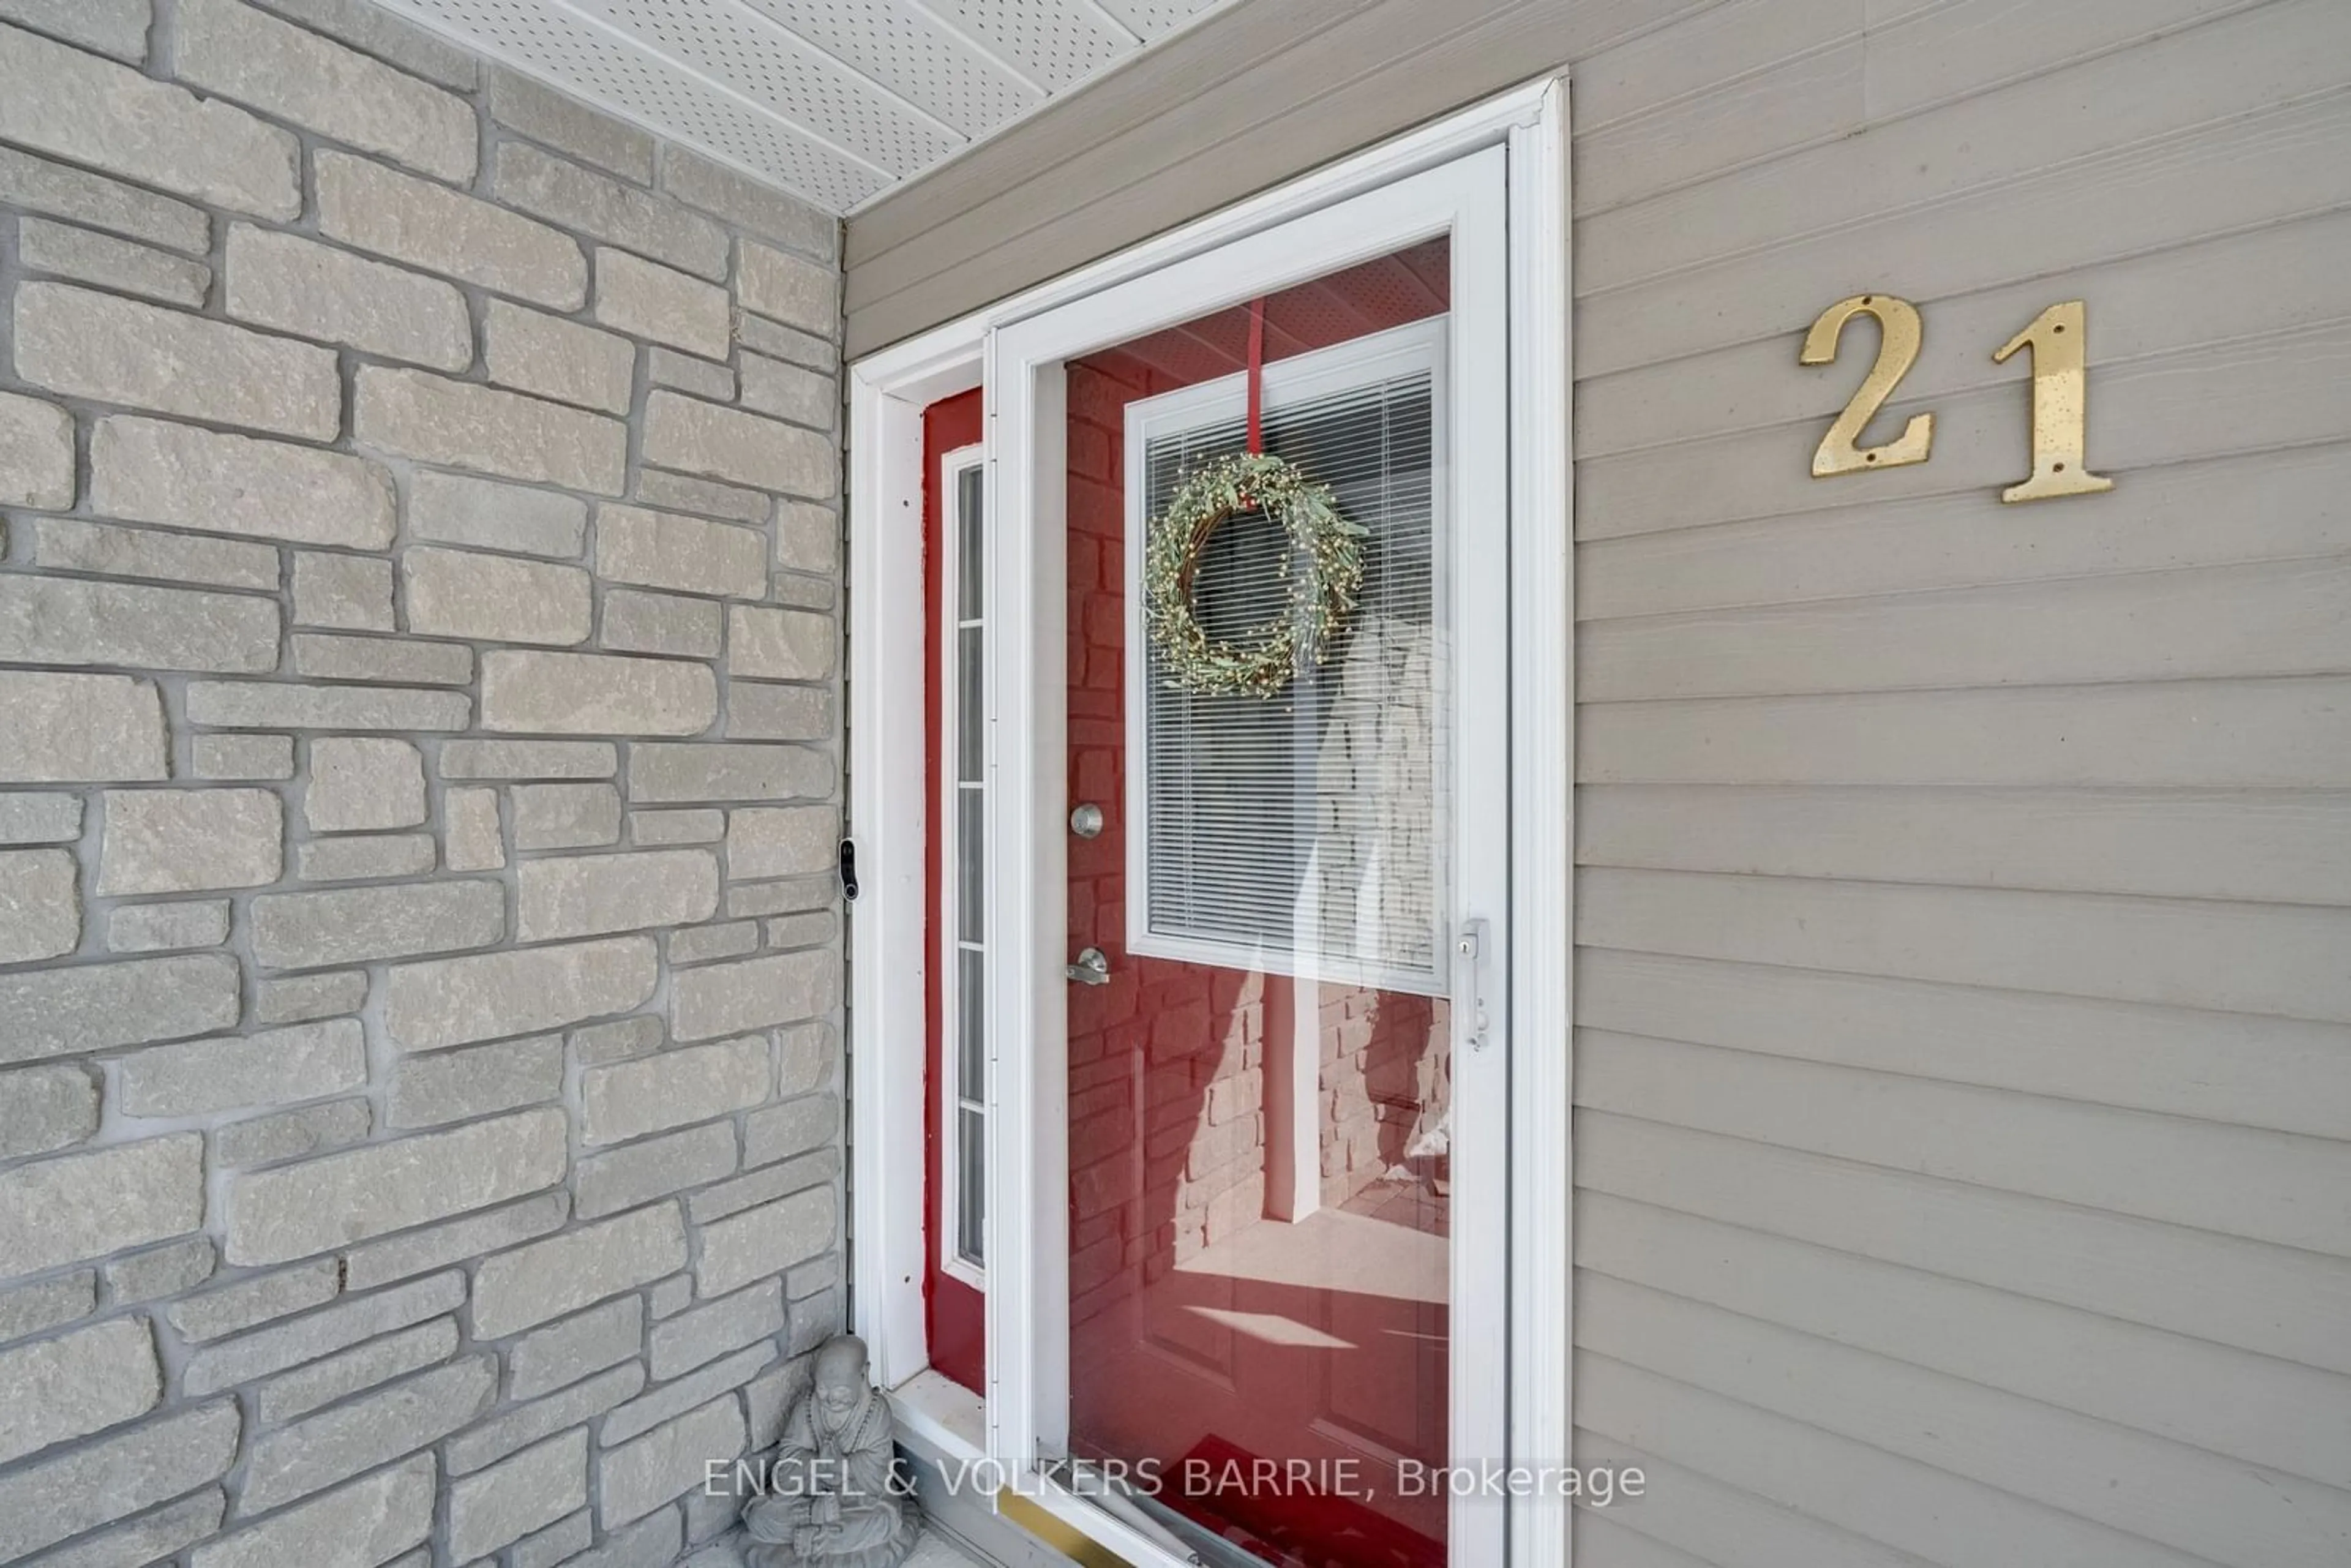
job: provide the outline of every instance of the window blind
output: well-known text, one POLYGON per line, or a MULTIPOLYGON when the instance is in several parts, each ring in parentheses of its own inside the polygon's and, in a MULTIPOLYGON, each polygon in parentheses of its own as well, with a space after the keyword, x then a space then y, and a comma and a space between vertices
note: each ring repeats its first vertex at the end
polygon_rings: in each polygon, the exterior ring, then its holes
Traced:
MULTIPOLYGON (((1275 697, 1193 695, 1171 687, 1150 649, 1139 715, 1129 711, 1130 747, 1140 745, 1144 776, 1144 930, 1129 939, 1135 951, 1440 992, 1448 786, 1443 522, 1436 504, 1433 376, 1424 368, 1266 409, 1265 447, 1332 488, 1343 515, 1368 531, 1360 601, 1321 668, 1308 669, 1275 697)), ((1280 614, 1289 583, 1280 568, 1291 547, 1278 524, 1255 513, 1228 521, 1210 538, 1195 578, 1194 605, 1210 636, 1243 641, 1280 614)), ((1244 449, 1244 422, 1226 417, 1146 440, 1143 517, 1158 517, 1186 474, 1210 457, 1244 449)))

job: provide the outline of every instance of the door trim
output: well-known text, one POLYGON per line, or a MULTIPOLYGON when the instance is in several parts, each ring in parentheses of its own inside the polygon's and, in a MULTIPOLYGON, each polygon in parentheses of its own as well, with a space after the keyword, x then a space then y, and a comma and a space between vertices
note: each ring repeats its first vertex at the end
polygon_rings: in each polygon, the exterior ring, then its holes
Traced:
MULTIPOLYGON (((1568 102, 1564 78, 1544 78, 850 365, 848 831, 857 838, 863 894, 850 908, 852 1317, 885 1385, 897 1386, 925 1369, 923 1122, 925 859, 921 412, 930 402, 979 385, 989 331, 1490 144, 1509 146, 1513 586, 1511 810, 1520 835, 1510 917, 1516 930, 1512 1082, 1510 1444, 1514 1463, 1556 1467, 1569 1462, 1572 1418, 1570 1061, 1573 799, 1572 486, 1569 479, 1568 102)), ((1510 1563, 1529 1568, 1569 1562, 1569 1515, 1563 1500, 1543 1495, 1511 1501, 1510 1563)), ((1082 1529, 1101 1517, 1092 1505, 1047 1487, 1028 1489, 1029 1500, 1082 1529)))

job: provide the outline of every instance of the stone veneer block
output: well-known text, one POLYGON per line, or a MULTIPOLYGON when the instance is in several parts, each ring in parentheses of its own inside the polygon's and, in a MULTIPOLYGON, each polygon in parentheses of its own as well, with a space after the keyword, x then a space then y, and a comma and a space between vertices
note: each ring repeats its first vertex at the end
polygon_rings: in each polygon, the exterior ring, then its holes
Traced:
POLYGON ((538 1241, 487 1260, 476 1271, 475 1290, 475 1333, 481 1341, 500 1339, 662 1278, 685 1267, 687 1254, 684 1222, 675 1204, 663 1204, 538 1241))
POLYGON ((811 1037, 823 1043, 827 1055, 823 1070, 812 1075, 803 1067, 798 1085, 788 1080, 793 1052, 787 1047, 788 1078, 784 1092, 797 1097, 761 1109, 745 1120, 746 1166, 755 1166, 797 1155, 829 1145, 836 1139, 841 1123, 839 1098, 835 1094, 805 1092, 830 1077, 830 1058, 833 1053, 827 1024, 809 1024, 797 1030, 786 1031, 788 1043, 792 1036, 811 1037))
POLYGON ((412 371, 363 365, 358 378, 353 434, 360 444, 414 460, 528 482, 544 483, 615 497, 624 489, 629 428, 616 420, 517 393, 412 371))
POLYGON ((265 968, 306 968, 386 960, 490 946, 502 939, 506 929, 504 889, 488 881, 443 881, 384 886, 262 895, 255 900, 251 911, 253 956, 265 968))
POLYGON ((104 1531, 46 1558, 41 1568, 116 1568, 163 1561, 178 1551, 216 1533, 226 1512, 225 1494, 216 1485, 116 1529, 104 1531))
POLYGON ((11 574, 0 580, 0 661, 26 664, 119 665, 210 673, 258 674, 277 668, 280 611, 273 600, 131 583, 11 574))
POLYGON ((800 746, 715 741, 697 745, 643 744, 632 747, 629 772, 630 797, 634 804, 653 804, 823 799, 832 794, 839 778, 839 767, 826 755, 800 746))
POLYGON ((133 1304, 180 1295, 212 1278, 217 1268, 217 1252, 211 1237, 199 1235, 109 1263, 103 1270, 112 1300, 116 1305, 133 1304))
POLYGON ((608 1527, 636 1520, 701 1486, 709 1459, 729 1463, 743 1452, 747 1437, 739 1404, 732 1398, 717 1399, 632 1442, 606 1451, 599 1457, 599 1485, 602 1517, 608 1527))
POLYGON ((406 1050, 428 1050, 555 1029, 601 1016, 628 1012, 652 998, 657 981, 656 945, 648 937, 632 936, 399 966, 387 976, 384 1029, 394 1044, 406 1050))
POLYGON ((740 399, 745 406, 820 430, 832 431, 839 412, 840 386, 831 376, 755 354, 743 354, 740 375, 740 399))
POLYGON ((348 154, 320 151, 313 160, 320 233, 354 247, 563 311, 579 310, 588 300, 587 258, 576 241, 556 230, 491 204, 348 154))
POLYGON ((746 808, 731 813, 726 847, 730 878, 747 880, 814 874, 833 867, 841 835, 839 813, 831 807, 746 808))
POLYGON ((472 715, 472 699, 464 693, 405 688, 199 681, 189 684, 186 697, 188 717, 192 723, 230 728, 402 731, 453 731, 466 728, 472 715))
POLYGON ((235 211, 282 221, 297 218, 302 206, 298 182, 298 145, 294 136, 225 103, 202 99, 187 89, 13 28, 0 28, 0 140, 235 211))
POLYGON ((385 10, 374 0, 259 0, 266 8, 386 61, 402 70, 455 89, 470 92, 478 85, 480 68, 475 56, 458 44, 385 10))
MULTIPOLYGON (((513 1246, 559 1228, 570 1214, 569 1194, 559 1189, 490 1213, 470 1216, 386 1240, 353 1249, 344 1255, 343 1267, 350 1290, 363 1290, 513 1246)), ((463 1276, 448 1276, 456 1281, 455 1296, 464 1298, 463 1276)))
POLYGON ((340 1288, 336 1260, 324 1259, 307 1265, 251 1277, 170 1306, 165 1315, 183 1339, 195 1343, 220 1338, 323 1304, 336 1296, 340 1288))
POLYGON ((201 257, 210 250, 210 216, 196 207, 83 171, 0 146, 0 204, 89 225, 201 257))
POLYGON ((586 1071, 581 1086, 582 1139, 590 1145, 619 1143, 673 1127, 705 1121, 761 1103, 771 1093, 774 1077, 768 1041, 757 1037, 708 1046, 677 1050, 647 1058, 586 1071))
POLYGON ((37 31, 134 65, 145 60, 152 16, 152 0, 0 0, 0 17, 37 31))
POLYGON ((666 472, 650 467, 639 470, 632 494, 636 500, 647 506, 759 525, 766 522, 777 503, 766 494, 707 479, 666 472))
POLYGON ((407 520, 413 537, 422 540, 569 559, 581 555, 589 514, 586 502, 569 496, 464 476, 426 470, 416 472, 411 482, 407 520))
POLYGON ((716 659, 722 647, 722 607, 705 600, 613 587, 605 592, 600 643, 609 649, 702 659, 716 659))
POLYGON ((280 781, 294 777, 293 744, 290 736, 201 735, 194 737, 193 749, 195 778, 214 781, 280 781))
POLYGON ((315 679, 406 685, 430 684, 468 685, 474 674, 474 651, 462 645, 427 643, 405 639, 353 637, 321 633, 297 633, 290 639, 295 673, 315 679))
POLYGON ((549 1440, 455 1483, 451 1491, 450 1550, 461 1563, 489 1553, 560 1519, 587 1503, 588 1433, 583 1427, 549 1440))
POLYGON ((691 474, 810 499, 829 499, 838 491, 839 451, 829 435, 726 406, 700 402, 664 390, 648 395, 642 455, 646 462, 691 474))
POLYGON ((636 350, 626 339, 494 298, 488 302, 485 326, 485 360, 492 382, 539 395, 609 413, 626 414, 632 402, 636 350))
POLYGON ((575 497, 448 473, 420 470, 409 484, 409 534, 438 543, 575 559, 588 537, 588 504, 575 497))
POLYGON ((292 558, 292 592, 296 624, 386 632, 396 630, 392 563, 381 558, 298 551, 292 558))
POLYGON ((804 611, 747 605, 728 606, 728 669, 731 676, 804 682, 825 679, 831 674, 835 656, 836 624, 831 616, 804 611))
POLYGON ((397 1128, 431 1126, 554 1100, 561 1093, 565 1068, 560 1037, 550 1035, 404 1058, 397 1065, 392 1078, 387 1125, 397 1128))
POLYGON ((296 878, 306 883, 342 882, 420 876, 433 871, 437 856, 437 842, 430 833, 398 835, 363 835, 324 839, 296 846, 296 878))
POLYGON ((366 1138, 373 1127, 372 1107, 365 1099, 346 1099, 234 1122, 220 1128, 214 1142, 214 1161, 223 1170, 233 1170, 329 1152, 366 1138))
POLYGON ((650 1335, 651 1364, 656 1379, 667 1382, 728 1354, 782 1333, 786 1326, 782 1281, 771 1277, 745 1290, 657 1325, 650 1335))
POLYGON ((695 923, 710 918, 718 906, 719 877, 716 857, 704 850, 676 850, 543 859, 525 862, 517 869, 517 939, 525 942, 547 941, 695 923))
POLYGON ((100 895, 148 894, 258 887, 276 882, 283 872, 283 807, 274 791, 253 789, 109 790, 103 796, 104 843, 97 885, 100 895))
POLYGON ((75 1064, 56 1064, 0 1073, 0 1160, 53 1152, 87 1141, 99 1128, 99 1081, 88 1068, 75 1064))
POLYGON ((154 579, 183 584, 201 584, 275 593, 282 582, 279 552, 267 545, 166 533, 57 517, 29 518, 34 565, 46 570, 154 579))
POLYGON ((674 388, 694 396, 717 402, 733 401, 737 391, 736 372, 731 365, 705 360, 657 344, 648 349, 646 356, 647 379, 653 385, 674 388))
POLYGON ((627 1295, 525 1335, 507 1349, 513 1398, 529 1400, 606 1368, 638 1357, 643 1347, 643 1301, 639 1295, 627 1295))
POLYGON ((21 963, 58 956, 72 952, 80 943, 82 922, 76 858, 65 850, 0 851, 0 963, 21 963))
POLYGON ((233 318, 307 338, 348 345, 366 352, 447 371, 464 371, 473 361, 473 332, 465 299, 453 285, 295 235, 237 223, 229 229, 225 269, 225 310, 233 318))
POLYGON ((825 741, 836 735, 837 708, 831 691, 809 686, 745 685, 733 685, 729 695, 726 731, 731 739, 825 741))
POLYGON ((733 348, 732 308, 724 288, 619 250, 599 247, 594 256, 594 315, 601 324, 642 340, 668 344, 710 361, 725 361, 733 348))
POLYGON ((212 269, 204 265, 94 231, 26 216, 18 220, 18 258, 26 273, 60 277, 190 309, 201 309, 210 288, 212 269))
POLYGON ((618 843, 622 809, 618 790, 608 783, 521 785, 513 789, 517 848, 525 851, 599 847, 618 843))
POLYGON ((81 798, 69 793, 0 792, 0 844, 36 844, 73 843, 81 838, 83 813, 81 798))
POLYGON ((506 858, 496 790, 485 788, 450 788, 444 797, 446 858, 449 870, 465 872, 498 869, 505 865, 506 858))
POLYGON ((450 1440, 447 1449, 449 1469, 455 1475, 477 1470, 567 1427, 576 1427, 618 1406, 642 1390, 646 1376, 643 1364, 632 1362, 573 1385, 553 1396, 519 1407, 477 1426, 450 1440))
POLYGON ((222 955, 197 955, 0 975, 0 1016, 9 1026, 0 1032, 0 1063, 36 1061, 53 1056, 187 1037, 235 1025, 239 1012, 239 968, 235 959, 222 955))
POLYGON ((599 735, 692 736, 705 731, 717 716, 717 691, 715 674, 706 664, 617 655, 497 651, 482 657, 482 727, 495 731, 599 735))
POLYGON ((360 457, 131 416, 105 416, 94 425, 90 449, 93 505, 107 517, 224 534, 359 549, 382 549, 391 544, 396 528, 393 490, 388 472, 360 457))
POLYGON ((598 508, 596 572, 602 580, 708 595, 761 599, 767 593, 766 536, 758 530, 633 507, 607 504, 598 508))
POLYGON ((697 1274, 698 1292, 705 1298, 727 1295, 747 1285, 824 1252, 834 1242, 839 1207, 834 1190, 829 1186, 809 1189, 704 1227, 702 1256, 697 1274))
POLYGON ((829 261, 838 254, 841 223, 833 216, 742 172, 672 143, 662 148, 661 177, 664 189, 678 199, 744 229, 810 256, 829 261))
POLYGON ((352 1395, 453 1358, 460 1339, 455 1318, 444 1317, 371 1341, 331 1357, 308 1364, 266 1383, 256 1391, 260 1422, 272 1426, 298 1417, 352 1395))
POLYGON ((235 1176, 230 1190, 226 1258, 235 1265, 284 1262, 517 1197, 560 1181, 567 1165, 567 1118, 560 1110, 529 1112, 383 1144, 367 1145, 301 1164, 235 1176))
POLYGON ((642 184, 650 185, 653 179, 655 139, 648 133, 519 72, 495 64, 490 68, 487 95, 490 112, 496 121, 522 135, 642 184))
POLYGON ((592 621, 591 579, 579 568, 422 546, 409 548, 402 557, 410 631, 415 634, 562 646, 587 642, 592 621))
MULTIPOLYGON (((716 1122, 665 1136, 649 1138, 580 1162, 575 1174, 578 1215, 584 1219, 614 1213, 722 1179, 735 1171, 737 1155, 737 1138, 731 1123, 716 1122)), ((610 1070, 589 1068, 590 1074, 610 1070)))
POLYGON ((226 899, 206 899, 163 904, 119 906, 107 914, 107 947, 113 953, 133 953, 216 946, 227 941, 231 925, 231 904, 226 899))
POLYGON ((0 505, 62 510, 72 506, 75 493, 74 434, 71 416, 63 409, 40 400, 0 392, 0 505))
POLYGON ((250 1445, 241 1498, 247 1510, 261 1511, 341 1482, 349 1477, 423 1447, 463 1427, 495 1402, 497 1376, 495 1359, 486 1355, 469 1358, 418 1376, 257 1438, 250 1445))
POLYGON ((178 1497, 225 1475, 235 1458, 242 1422, 235 1402, 221 1402, 162 1416, 0 1477, 0 1561, 12 1563, 48 1546, 178 1497))
POLYGON ((427 1453, 197 1549, 190 1558, 192 1568, 345 1568, 384 1563, 409 1546, 426 1541, 433 1526, 437 1472, 435 1460, 427 1453))
POLYGON ((729 237, 720 226, 659 194, 632 187, 526 144, 502 141, 495 158, 494 184, 497 198, 518 209, 716 282, 724 282, 729 265, 729 237))
POLYGON ((181 80, 317 131, 329 140, 359 147, 455 183, 469 183, 476 169, 479 136, 476 117, 470 104, 379 62, 262 13, 237 0, 180 0, 174 36, 173 69, 181 80))
POLYGON ((169 777, 162 713, 158 691, 151 682, 111 674, 73 674, 0 670, 0 784, 161 780, 169 777))
POLYGON ((350 1018, 302 1024, 249 1035, 216 1038, 154 1048, 125 1059, 119 1066, 118 1107, 131 1116, 183 1117, 249 1106, 277 1105, 326 1096, 365 1086, 368 1075, 364 1034, 359 1019, 350 1018))
POLYGON ((839 516, 830 508, 802 502, 778 503, 776 530, 776 563, 780 567, 802 572, 831 573, 838 569, 841 529, 839 516))
POLYGON ((0 1253, 15 1274, 30 1274, 185 1234, 202 1225, 204 1207, 201 1135, 179 1134, 21 1165, 0 1173, 0 1253))
POLYGON ((333 351, 116 296, 57 283, 29 282, 17 286, 15 313, 16 373, 27 382, 66 394, 316 440, 333 439, 340 423, 341 383, 333 351))
POLYGON ((448 740, 441 749, 442 777, 454 779, 609 779, 618 771, 617 747, 607 741, 448 740))
POLYGON ((829 339, 837 334, 841 322, 839 276, 832 268, 761 245, 747 243, 741 246, 736 292, 744 308, 829 339))
POLYGON ((827 950, 778 955, 682 971, 671 977, 672 1032, 681 1040, 705 1040, 815 1018, 830 1012, 839 1003, 839 968, 836 956, 827 950))
POLYGON ((323 832, 378 831, 416 826, 425 821, 427 810, 422 758, 415 747, 401 739, 333 737, 312 740, 309 748, 310 776, 304 795, 305 818, 312 831, 323 832))
POLYGON ((265 980, 259 984, 256 1004, 256 1019, 264 1025, 298 1022, 357 1012, 365 1005, 369 979, 363 972, 349 971, 265 980))
MULTIPOLYGON (((186 1392, 201 1395, 225 1389, 311 1363, 350 1347, 454 1311, 465 1300, 465 1275, 453 1271, 362 1297, 349 1298, 330 1307, 197 1350, 191 1354, 182 1377, 186 1392)), ((371 1279, 363 1285, 355 1278, 350 1284, 355 1291, 381 1281, 371 1279)))

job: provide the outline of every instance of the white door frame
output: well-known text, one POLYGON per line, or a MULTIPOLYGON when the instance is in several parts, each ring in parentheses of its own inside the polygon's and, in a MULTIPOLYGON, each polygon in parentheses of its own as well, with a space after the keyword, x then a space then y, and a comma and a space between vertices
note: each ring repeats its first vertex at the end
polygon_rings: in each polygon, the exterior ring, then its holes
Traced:
MULTIPOLYGON (((850 366, 850 831, 856 839, 862 894, 851 907, 852 1312, 886 1385, 908 1385, 925 1368, 923 1092, 926 1060, 925 638, 921 410, 933 401, 981 384, 989 334, 1114 289, 1119 284, 1493 145, 1508 146, 1511 691, 1512 1036, 1508 1224, 1510 1240, 1509 1444, 1513 1465, 1558 1468, 1570 1462, 1571 1087, 1569 1042, 1572 887, 1573 716, 1566 82, 1547 77, 850 366)), ((1038 855, 997 856, 993 908, 1025 915, 1037 966, 1050 958, 1054 985, 1034 987, 1057 1017, 1064 903, 1038 855)), ((1037 1406, 1065 1393, 1024 1380, 1019 1388, 990 1386, 987 1456, 1026 1472, 1039 1428, 1037 1406)), ((1568 1510, 1553 1490, 1510 1504, 1510 1563, 1529 1568, 1568 1562, 1568 1510)), ((1099 1509, 1046 1484, 1029 1497, 1137 1564, 1167 1561, 1144 1536, 1120 1531, 1099 1509)), ((1058 763, 1029 827, 1055 860, 1062 789, 1058 763)), ((1005 1293, 1010 1271, 991 1268, 991 1379, 998 1373, 998 1324, 1018 1308, 1005 1293)), ((1006 500, 989 408, 990 520, 1027 515, 1006 500)), ((1058 423, 1049 402, 1061 379, 1029 376, 1031 412, 1041 430, 1058 423)), ((1066 1206, 1065 1192, 1005 1192, 1031 1214, 1066 1206)), ((1032 756, 1059 757, 1059 712, 1047 708, 1051 735, 1028 734, 1032 756)), ((1015 1099, 1050 1118, 1052 1085, 1030 1084, 1015 1099)), ((978 1458, 981 1446, 939 1427, 941 1445, 978 1458)))

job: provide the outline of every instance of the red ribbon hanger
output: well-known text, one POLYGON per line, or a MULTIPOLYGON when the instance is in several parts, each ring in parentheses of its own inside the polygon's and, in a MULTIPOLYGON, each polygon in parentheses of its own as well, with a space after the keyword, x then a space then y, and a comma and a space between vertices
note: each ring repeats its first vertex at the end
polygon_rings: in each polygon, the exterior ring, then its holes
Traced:
POLYGON ((1247 450, 1251 455, 1262 454, 1262 391, 1265 299, 1261 297, 1251 301, 1247 355, 1247 450))

